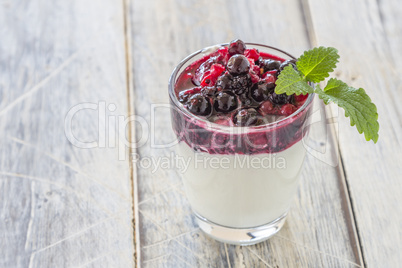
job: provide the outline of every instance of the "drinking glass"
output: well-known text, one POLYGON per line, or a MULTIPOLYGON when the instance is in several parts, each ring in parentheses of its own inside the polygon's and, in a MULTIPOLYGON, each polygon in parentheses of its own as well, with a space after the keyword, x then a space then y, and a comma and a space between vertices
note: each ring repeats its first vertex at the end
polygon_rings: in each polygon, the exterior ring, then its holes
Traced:
MULTIPOLYGON (((190 55, 180 62, 171 75, 169 83, 169 92, 171 107, 172 128, 178 140, 176 151, 178 156, 182 157, 189 164, 182 174, 183 182, 187 198, 194 213, 197 224, 208 235, 217 240, 227 243, 241 245, 250 245, 258 243, 267 239, 279 231, 285 222, 291 202, 297 190, 300 173, 306 153, 303 140, 309 133, 309 118, 311 113, 314 94, 310 94, 303 105, 294 113, 284 118, 276 118, 276 122, 268 119, 265 125, 243 127, 227 126, 213 123, 203 118, 190 113, 177 99, 176 84, 181 74, 190 76, 189 72, 197 61, 227 44, 223 44, 202 49, 190 55)), ((254 48, 283 59, 295 59, 290 54, 273 47, 257 44, 247 43, 247 48, 254 48)))

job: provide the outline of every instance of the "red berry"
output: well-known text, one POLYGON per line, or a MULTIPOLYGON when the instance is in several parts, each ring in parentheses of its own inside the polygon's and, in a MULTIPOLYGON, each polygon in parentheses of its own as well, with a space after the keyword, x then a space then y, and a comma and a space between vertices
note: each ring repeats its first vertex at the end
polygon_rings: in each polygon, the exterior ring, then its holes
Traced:
POLYGON ((296 111, 296 107, 294 105, 290 104, 286 104, 281 107, 281 114, 287 116, 288 116, 295 112, 296 111))
POLYGON ((247 49, 245 52, 245 56, 248 58, 250 58, 254 60, 255 61, 257 61, 259 59, 260 55, 258 50, 254 48, 252 49, 247 49))
POLYGON ((261 114, 266 115, 266 114, 270 114, 273 109, 274 108, 272 103, 268 100, 264 102, 263 102, 260 107, 260 110, 261 114))
POLYGON ((262 78, 262 80, 267 82, 268 83, 275 83, 276 79, 277 78, 273 75, 268 73, 265 73, 262 78))
POLYGON ((217 64, 213 64, 211 67, 210 71, 211 77, 211 79, 216 81, 217 78, 225 71, 225 67, 223 65, 217 64))
POLYGON ((228 48, 226 47, 222 47, 218 49, 218 53, 223 57, 226 57, 228 54, 228 48))
POLYGON ((258 83, 260 80, 260 76, 259 78, 258 74, 252 73, 250 73, 251 78, 251 82, 254 83, 258 83))
POLYGON ((304 95, 294 95, 294 98, 297 103, 299 103, 303 102, 307 99, 308 95, 308 94, 304 95))
POLYGON ((251 69, 255 74, 259 75, 260 73, 260 67, 256 65, 252 65, 251 68, 251 69))
POLYGON ((273 71, 269 71, 265 72, 268 74, 275 75, 277 74, 277 70, 271 70, 273 71))
POLYGON ((213 122, 221 125, 230 126, 232 125, 232 122, 230 118, 225 118, 227 119, 218 119, 215 121, 213 122))
POLYGON ((211 74, 207 74, 206 76, 205 74, 201 83, 201 86, 205 87, 206 86, 211 86, 213 85, 212 80, 211 74))

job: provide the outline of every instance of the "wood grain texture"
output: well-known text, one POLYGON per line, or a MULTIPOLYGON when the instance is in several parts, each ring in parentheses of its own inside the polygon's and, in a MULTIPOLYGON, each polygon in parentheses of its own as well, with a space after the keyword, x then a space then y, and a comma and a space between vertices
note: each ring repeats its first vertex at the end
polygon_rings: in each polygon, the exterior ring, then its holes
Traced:
POLYGON ((127 116, 127 99, 123 12, 122 3, 111 0, 95 1, 35 1, 0 1, 0 10, 0 34, 0 261, 0 267, 132 267, 134 251, 133 244, 131 184, 128 159, 119 161, 118 147, 108 142, 113 140, 117 144, 124 139, 112 128, 105 129, 105 124, 99 116, 127 116), (66 116, 71 108, 83 103, 92 103, 96 108, 79 111, 73 118, 71 127, 73 135, 79 140, 85 142, 98 141, 96 148, 84 149, 76 147, 67 139, 64 128, 66 116), (116 110, 112 112, 105 108, 114 103, 116 110), (103 136, 107 142, 102 144, 103 136))
POLYGON ((135 161, 137 169, 138 196, 139 202, 137 206, 139 217, 136 221, 139 226, 140 263, 145 267, 361 267, 361 262, 349 219, 350 215, 344 200, 345 194, 336 171, 337 155, 337 144, 327 139, 326 116, 318 111, 315 117, 320 118, 312 127, 312 136, 315 140, 314 146, 319 152, 307 157, 298 194, 290 213, 287 223, 280 233, 268 241, 254 246, 242 247, 223 244, 207 238, 196 226, 185 196, 179 173, 173 168, 155 169, 147 168, 146 162, 159 157, 169 157, 173 152, 172 148, 159 149, 151 146, 152 133, 156 145, 174 141, 168 108, 159 108, 155 110, 155 120, 151 122, 151 104, 168 104, 167 82, 172 71, 179 61, 190 53, 207 46, 240 38, 246 41, 276 46, 297 55, 310 46, 300 2, 291 0, 271 2, 267 1, 161 1, 131 1, 132 52, 135 114, 146 122, 150 122, 150 126, 136 125, 136 138, 149 137, 147 143, 137 149, 138 156, 145 162, 135 161), (143 131, 144 126, 152 131, 148 133, 143 131))
POLYGON ((402 7, 399 1, 388 0, 376 1, 327 1, 309 0, 313 23, 318 44, 337 47, 341 56, 341 62, 337 69, 337 76, 353 86, 365 88, 368 93, 376 104, 378 109, 380 126, 380 137, 377 144, 367 143, 362 135, 358 135, 354 127, 349 127, 349 120, 341 115, 339 119, 339 139, 345 172, 352 200, 364 257, 367 267, 400 267, 402 260, 401 252, 402 248, 402 209, 400 205, 402 193, 401 171, 402 167, 401 135, 402 129, 401 119, 402 79, 401 51, 402 47, 402 30, 401 17, 402 7))

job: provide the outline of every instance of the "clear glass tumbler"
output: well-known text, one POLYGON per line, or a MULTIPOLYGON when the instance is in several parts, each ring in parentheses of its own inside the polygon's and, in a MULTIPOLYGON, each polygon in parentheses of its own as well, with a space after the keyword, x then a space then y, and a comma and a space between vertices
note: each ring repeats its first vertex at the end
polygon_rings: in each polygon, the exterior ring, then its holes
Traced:
MULTIPOLYGON (((285 118, 259 126, 245 127, 226 126, 210 122, 187 111, 177 99, 175 86, 178 78, 183 72, 187 72, 190 65, 210 53, 228 44, 224 44, 203 49, 192 54, 179 63, 173 72, 169 82, 169 93, 171 106, 172 126, 178 140, 176 153, 189 165, 184 171, 182 177, 187 197, 194 212, 199 227, 207 234, 217 240, 231 244, 250 245, 258 243, 267 239, 279 231, 283 225, 292 200, 297 190, 300 172, 302 167, 306 152, 302 139, 307 136, 309 131, 309 118, 312 108, 313 94, 310 94, 305 102, 296 112, 285 118)), ((255 48, 260 51, 274 55, 284 59, 295 59, 290 54, 269 46, 248 43, 246 48, 255 48)))

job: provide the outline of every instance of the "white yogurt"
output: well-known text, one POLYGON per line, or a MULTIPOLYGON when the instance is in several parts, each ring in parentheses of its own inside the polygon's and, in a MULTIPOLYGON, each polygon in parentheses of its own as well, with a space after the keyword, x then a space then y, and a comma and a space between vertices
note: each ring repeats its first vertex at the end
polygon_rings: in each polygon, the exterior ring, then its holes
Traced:
POLYGON ((306 152, 301 140, 289 148, 281 152, 272 154, 240 155, 223 155, 194 152, 185 142, 180 142, 178 146, 178 153, 186 159, 190 159, 190 164, 183 174, 183 181, 188 199, 194 211, 211 222, 228 227, 245 228, 263 225, 273 221, 287 212, 293 197, 297 190, 299 175, 306 152))

